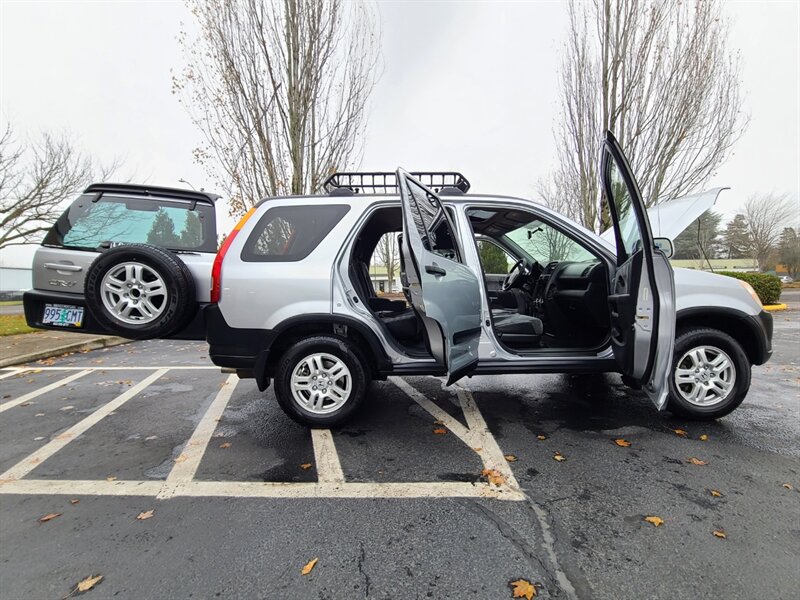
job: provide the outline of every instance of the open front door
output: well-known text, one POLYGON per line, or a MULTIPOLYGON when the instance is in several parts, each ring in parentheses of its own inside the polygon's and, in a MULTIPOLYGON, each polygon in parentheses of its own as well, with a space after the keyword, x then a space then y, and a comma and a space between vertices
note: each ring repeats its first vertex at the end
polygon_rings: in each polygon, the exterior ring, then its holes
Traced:
POLYGON ((455 226, 437 196, 402 169, 397 170, 397 180, 402 201, 404 242, 402 248, 412 304, 424 323, 432 354, 448 371, 447 386, 473 371, 478 361, 478 344, 481 332, 481 293, 477 275, 463 263, 455 226))
POLYGON ((617 266, 612 280, 609 300, 612 348, 621 371, 628 383, 640 385, 659 409, 663 409, 667 401, 669 372, 671 366, 675 332, 675 294, 672 268, 665 254, 655 247, 645 206, 627 160, 612 133, 608 132, 605 140, 601 167, 603 191, 608 203, 614 227, 617 251, 617 266))

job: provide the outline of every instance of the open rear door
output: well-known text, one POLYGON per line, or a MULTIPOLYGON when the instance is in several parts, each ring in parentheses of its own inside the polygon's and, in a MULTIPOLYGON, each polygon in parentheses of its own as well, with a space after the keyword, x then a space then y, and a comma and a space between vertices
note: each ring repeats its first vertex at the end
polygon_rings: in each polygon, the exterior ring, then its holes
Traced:
POLYGON ((436 194, 401 169, 397 170, 397 177, 402 203, 404 241, 402 247, 411 300, 414 308, 423 321, 433 357, 447 369, 449 385, 474 370, 478 361, 478 344, 481 333, 481 293, 477 275, 464 264, 455 226, 436 194))
POLYGON ((617 264, 611 286, 609 301, 612 346, 616 360, 627 383, 641 386, 660 410, 666 405, 668 390, 668 378, 672 359, 675 331, 675 294, 672 268, 665 254, 655 247, 647 212, 629 164, 613 134, 607 132, 604 145, 601 168, 603 191, 608 203, 614 227, 617 251, 617 264))

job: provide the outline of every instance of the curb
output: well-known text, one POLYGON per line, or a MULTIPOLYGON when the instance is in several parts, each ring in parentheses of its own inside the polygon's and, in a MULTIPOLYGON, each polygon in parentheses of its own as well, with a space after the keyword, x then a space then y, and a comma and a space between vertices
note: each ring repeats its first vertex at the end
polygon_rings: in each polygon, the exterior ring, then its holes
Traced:
POLYGON ((120 337, 112 337, 105 336, 92 338, 87 340, 64 345, 35 352, 3 359, 0 359, 0 368, 11 366, 62 355, 64 354, 115 346, 131 342, 132 340, 120 337))
POLYGON ((769 312, 776 312, 785 310, 789 307, 784 303, 778 303, 780 304, 763 305, 763 309, 769 312))

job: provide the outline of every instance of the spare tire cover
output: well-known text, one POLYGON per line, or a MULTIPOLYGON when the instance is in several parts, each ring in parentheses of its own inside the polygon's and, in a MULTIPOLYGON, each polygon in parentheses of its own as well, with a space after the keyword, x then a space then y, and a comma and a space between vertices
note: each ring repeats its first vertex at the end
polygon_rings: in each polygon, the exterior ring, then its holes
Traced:
POLYGON ((194 281, 190 271, 177 255, 167 249, 145 244, 124 244, 107 250, 92 263, 88 270, 85 282, 85 296, 87 308, 102 327, 110 333, 133 339, 143 339, 165 337, 176 332, 188 323, 196 310, 194 281))

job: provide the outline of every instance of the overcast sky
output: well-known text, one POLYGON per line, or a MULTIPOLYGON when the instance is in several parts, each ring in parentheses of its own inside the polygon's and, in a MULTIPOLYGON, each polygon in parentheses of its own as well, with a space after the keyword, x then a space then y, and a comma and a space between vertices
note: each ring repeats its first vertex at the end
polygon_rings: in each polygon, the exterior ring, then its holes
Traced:
MULTIPOLYGON (((411 170, 459 169, 472 181, 474 191, 533 197, 535 183, 554 166, 553 126, 558 105, 556 67, 566 25, 566 9, 561 2, 474 3, 460 2, 381 2, 380 7, 383 37, 384 73, 374 93, 362 169, 393 170, 399 165, 411 170)), ((69 131, 83 151, 106 163, 117 157, 124 159, 123 174, 148 183, 175 186, 182 177, 198 187, 211 188, 201 169, 192 162, 191 150, 201 140, 171 90, 171 70, 182 66, 176 38, 182 22, 192 19, 181 2, 18 2, 0 0, 0 116, 12 124, 19 139, 49 131, 69 131)), ((742 51, 741 77, 752 122, 730 158, 708 187, 730 186, 716 207, 730 217, 749 195, 768 191, 787 192, 800 204, 800 2, 727 2, 725 9, 732 22, 730 48, 742 51)), ((0 255, 0 266, 30 265, 30 253, 13 250, 0 255)))

